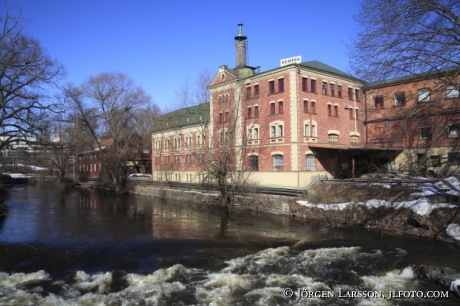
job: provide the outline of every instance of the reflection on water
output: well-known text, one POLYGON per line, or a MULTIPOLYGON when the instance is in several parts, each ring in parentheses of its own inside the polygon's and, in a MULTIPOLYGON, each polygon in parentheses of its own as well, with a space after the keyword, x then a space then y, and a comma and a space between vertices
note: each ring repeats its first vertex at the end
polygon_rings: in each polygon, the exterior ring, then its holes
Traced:
MULTIPOLYGON (((221 213, 200 205, 136 196, 116 196, 91 190, 66 189, 49 183, 14 187, 5 203, 9 213, 0 229, 0 271, 0 304, 22 305, 19 300, 31 304, 65 305, 70 303, 119 305, 129 301, 140 301, 146 305, 165 304, 201 305, 205 304, 228 305, 254 305, 293 304, 298 302, 282 297, 283 288, 332 291, 345 290, 437 290, 434 285, 416 280, 409 267, 413 264, 430 264, 460 268, 460 260, 457 247, 427 240, 402 237, 381 237, 375 232, 356 229, 329 229, 317 224, 304 224, 284 217, 246 213, 233 214, 230 219, 222 218, 221 213), (301 248, 288 247, 301 240, 301 248)), ((430 304, 434 301, 410 300, 397 301, 358 299, 349 300, 335 297, 327 300, 300 300, 300 304, 348 305, 353 304, 367 305, 430 304)), ((450 299, 436 300, 436 304, 453 305, 459 300, 450 299)))

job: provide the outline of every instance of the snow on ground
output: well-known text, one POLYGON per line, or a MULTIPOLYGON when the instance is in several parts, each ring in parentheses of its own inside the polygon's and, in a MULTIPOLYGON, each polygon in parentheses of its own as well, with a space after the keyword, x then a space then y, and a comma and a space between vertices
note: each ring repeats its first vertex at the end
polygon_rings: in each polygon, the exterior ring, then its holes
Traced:
POLYGON ((434 209, 439 208, 454 208, 458 205, 450 204, 433 204, 427 199, 423 198, 412 201, 394 202, 390 202, 382 200, 373 199, 365 202, 352 203, 326 204, 312 204, 307 201, 297 201, 297 203, 303 206, 315 208, 319 208, 325 210, 342 210, 346 208, 351 205, 357 205, 362 207, 373 208, 377 208, 382 206, 395 209, 409 208, 419 215, 429 215, 434 209))
MULTIPOLYGON (((384 200, 372 199, 365 202, 351 203, 325 204, 312 204, 307 201, 297 201, 297 203, 303 206, 317 208, 325 210, 342 210, 352 205, 357 205, 362 207, 375 208, 383 206, 386 207, 396 209, 408 208, 420 215, 429 215, 434 209, 441 208, 454 208, 458 207, 458 204, 438 203, 435 204, 425 197, 431 195, 440 195, 444 196, 453 195, 460 195, 460 180, 455 177, 448 177, 450 178, 441 179, 433 184, 433 182, 427 183, 419 187, 420 191, 411 195, 422 197, 413 201, 389 202, 384 200)), ((383 184, 375 183, 374 185, 389 189, 392 187, 387 184, 383 184)), ((460 241, 460 227, 459 225, 458 235, 460 241)))
POLYGON ((446 231, 447 235, 457 240, 460 240, 460 225, 458 224, 449 224, 446 229, 446 231))
POLYGON ((19 173, 5 173, 3 174, 8 175, 13 178, 29 178, 33 176, 31 175, 30 175, 19 173))

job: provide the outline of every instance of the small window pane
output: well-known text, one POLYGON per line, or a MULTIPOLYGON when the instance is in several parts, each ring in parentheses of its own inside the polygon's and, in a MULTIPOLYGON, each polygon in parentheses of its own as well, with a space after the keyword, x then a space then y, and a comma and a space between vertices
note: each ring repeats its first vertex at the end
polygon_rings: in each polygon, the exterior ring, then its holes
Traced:
POLYGON ((446 87, 446 98, 458 98, 460 96, 459 91, 459 86, 457 85, 450 85, 446 87))
POLYGON ((307 155, 306 156, 306 171, 316 171, 315 166, 315 156, 313 154, 309 154, 307 155))
POLYGON ((428 89, 420 89, 422 90, 418 90, 418 102, 429 102, 430 100, 430 90, 428 89))

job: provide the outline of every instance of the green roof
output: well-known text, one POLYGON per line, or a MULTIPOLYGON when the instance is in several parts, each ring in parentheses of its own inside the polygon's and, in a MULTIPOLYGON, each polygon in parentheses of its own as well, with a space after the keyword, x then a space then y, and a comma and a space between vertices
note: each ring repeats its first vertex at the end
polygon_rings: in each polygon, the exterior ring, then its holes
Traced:
POLYGON ((171 112, 162 115, 156 120, 153 128, 152 133, 160 131, 179 128, 197 124, 202 123, 208 123, 210 118, 210 102, 200 104, 193 106, 184 108, 171 112))
POLYGON ((355 77, 340 70, 321 62, 316 60, 313 61, 301 62, 300 65, 316 70, 328 72, 329 73, 338 75, 343 76, 348 78, 352 78, 356 79, 355 77))
POLYGON ((438 77, 442 75, 450 74, 456 72, 460 72, 460 66, 453 66, 455 67, 450 67, 442 69, 429 71, 424 73, 412 74, 405 76, 378 81, 367 84, 364 87, 364 89, 369 89, 393 84, 413 81, 418 79, 422 79, 438 77))

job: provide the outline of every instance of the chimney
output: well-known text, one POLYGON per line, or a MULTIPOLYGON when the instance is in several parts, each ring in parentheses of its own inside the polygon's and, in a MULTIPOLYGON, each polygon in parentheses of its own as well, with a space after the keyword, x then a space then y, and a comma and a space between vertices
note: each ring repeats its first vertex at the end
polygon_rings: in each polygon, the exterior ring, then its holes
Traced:
POLYGON ((242 28, 243 24, 238 24, 239 29, 239 33, 236 37, 235 35, 236 49, 236 68, 244 68, 246 65, 246 41, 247 37, 242 34, 242 28))

